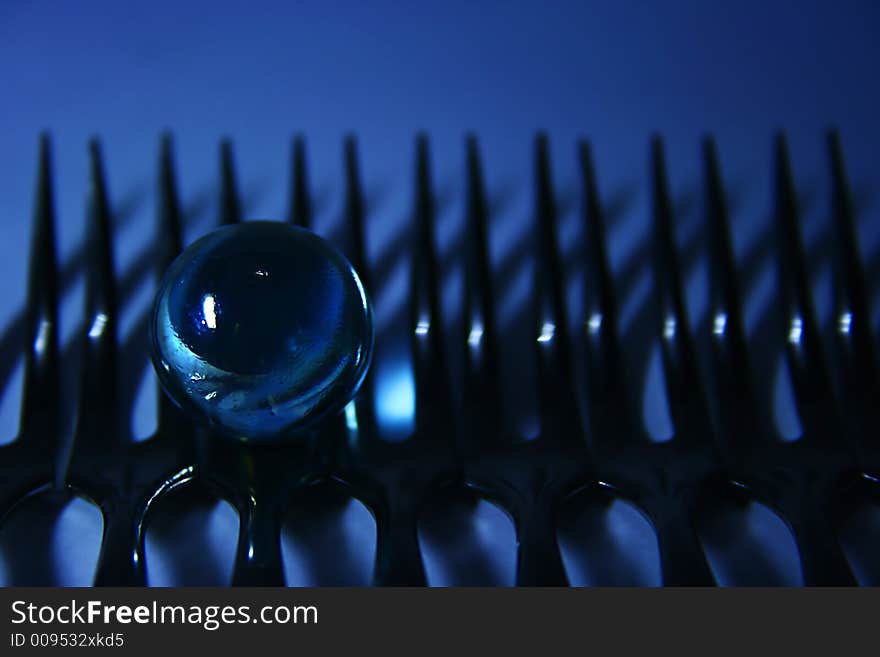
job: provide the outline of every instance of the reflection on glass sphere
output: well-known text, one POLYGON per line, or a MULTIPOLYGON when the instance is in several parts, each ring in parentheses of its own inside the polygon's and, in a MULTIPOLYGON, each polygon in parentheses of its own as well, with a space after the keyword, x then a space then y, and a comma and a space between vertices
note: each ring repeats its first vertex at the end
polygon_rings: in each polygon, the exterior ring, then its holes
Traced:
POLYGON ((354 397, 369 367, 373 342, 372 312, 362 284, 349 262, 327 242, 310 231, 279 222, 252 221, 216 230, 192 244, 173 262, 161 281, 154 306, 151 327, 152 358, 163 387, 177 405, 207 421, 217 432, 246 441, 272 441, 299 433, 323 417, 339 412, 354 397))

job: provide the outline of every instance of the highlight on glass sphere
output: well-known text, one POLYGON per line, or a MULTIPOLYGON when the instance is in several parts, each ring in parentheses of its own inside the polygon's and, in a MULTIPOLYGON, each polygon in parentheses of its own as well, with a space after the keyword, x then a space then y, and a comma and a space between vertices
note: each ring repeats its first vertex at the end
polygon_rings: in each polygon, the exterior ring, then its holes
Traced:
POLYGON ((192 244, 172 263, 160 282, 150 323, 152 360, 164 390, 179 407, 197 416, 220 434, 246 442, 270 442, 298 436, 324 418, 340 412, 357 392, 368 370, 373 346, 372 309, 362 284, 351 264, 330 243, 308 230, 273 221, 249 221, 215 230, 192 244))

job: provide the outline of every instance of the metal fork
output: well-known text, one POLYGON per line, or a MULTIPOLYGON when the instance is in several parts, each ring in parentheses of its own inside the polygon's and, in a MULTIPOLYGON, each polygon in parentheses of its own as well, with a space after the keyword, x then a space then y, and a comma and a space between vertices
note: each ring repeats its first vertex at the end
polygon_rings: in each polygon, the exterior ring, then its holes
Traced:
MULTIPOLYGON (((715 581, 696 531, 697 517, 732 497, 741 503, 754 499, 770 506, 789 524, 796 538, 806 584, 855 584, 830 517, 849 512, 877 489, 877 364, 864 278, 839 139, 832 133, 829 148, 834 195, 836 351, 841 373, 838 395, 812 305, 791 170, 784 137, 776 139, 775 209, 781 304, 785 314, 786 353, 805 436, 798 442, 783 445, 765 428, 753 380, 724 190, 714 141, 704 142, 705 210, 709 230, 713 387, 704 385, 686 306, 662 141, 653 139, 650 155, 655 310, 674 436, 667 443, 652 443, 636 421, 624 368, 616 296, 607 254, 604 213, 588 142, 578 143, 585 229, 586 313, 576 334, 571 334, 556 226, 558 219, 547 137, 539 134, 534 143, 534 222, 537 270, 532 302, 541 435, 529 442, 506 434, 497 421, 502 407, 497 323, 488 254, 490 217, 477 138, 465 142, 466 221, 464 331, 453 342, 465 360, 462 380, 454 381, 447 365, 434 231, 435 213, 428 138, 419 135, 415 147, 409 334, 416 390, 415 431, 408 442, 385 442, 374 412, 375 390, 370 376, 349 412, 355 423, 334 417, 301 443, 256 448, 222 441, 194 426, 160 392, 156 435, 145 442, 131 442, 118 396, 117 294, 112 249, 113 214, 99 141, 89 143, 90 194, 87 215, 87 278, 83 328, 81 386, 72 441, 63 440, 57 324, 58 290, 49 138, 41 137, 27 299, 24 391, 18 440, 0 448, 0 521, 27 496, 64 487, 97 503, 105 520, 95 584, 146 584, 145 532, 156 504, 183 486, 202 486, 238 509, 240 529, 232 584, 283 585, 280 530, 287 509, 325 491, 359 498, 373 513, 377 525, 376 585, 426 585, 427 579, 418 540, 418 517, 426 501, 465 489, 504 508, 515 522, 518 544, 517 585, 566 585, 568 581, 555 535, 563 507, 626 499, 642 510, 656 529, 664 585, 713 585, 715 581), (580 367, 587 377, 586 399, 581 401, 575 379, 580 367), (575 362, 575 339, 584 341, 586 362, 575 362), (462 412, 456 413, 451 390, 463 390, 462 412)), ((160 140, 157 180, 157 232, 152 254, 160 275, 181 249, 181 220, 171 136, 160 140)), ((347 137, 343 148, 347 253, 371 293, 372 284, 365 243, 367 218, 355 138, 347 137)), ((313 219, 304 139, 297 136, 292 143, 288 221, 310 229, 313 219)), ((235 223, 243 218, 231 141, 220 143, 219 224, 235 223)))

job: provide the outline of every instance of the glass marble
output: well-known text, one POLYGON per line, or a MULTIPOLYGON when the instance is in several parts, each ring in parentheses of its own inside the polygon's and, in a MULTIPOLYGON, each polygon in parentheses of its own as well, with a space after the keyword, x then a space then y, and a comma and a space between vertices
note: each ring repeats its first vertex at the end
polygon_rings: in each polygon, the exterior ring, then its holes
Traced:
POLYGON ((247 442, 269 442, 297 436, 326 416, 340 412, 357 392, 369 367, 373 344, 373 327, 371 307, 361 281, 350 263, 329 243, 308 230, 273 221, 250 221, 213 231, 188 247, 168 268, 157 291, 150 328, 152 360, 165 391, 178 406, 200 417, 219 433, 247 442))

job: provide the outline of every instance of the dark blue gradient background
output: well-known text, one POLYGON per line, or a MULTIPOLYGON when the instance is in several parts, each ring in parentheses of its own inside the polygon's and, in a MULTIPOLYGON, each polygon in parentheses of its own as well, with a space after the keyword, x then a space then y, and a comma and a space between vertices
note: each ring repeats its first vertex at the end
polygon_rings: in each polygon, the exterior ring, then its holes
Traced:
MULTIPOLYGON (((48 128, 54 136, 59 237, 62 262, 70 259, 82 242, 86 187, 85 142, 92 133, 103 138, 112 197, 121 216, 117 239, 117 268, 122 274, 143 256, 153 229, 153 180, 158 133, 167 127, 175 133, 182 198, 189 212, 188 240, 208 230, 215 217, 217 139, 225 135, 234 139, 248 218, 277 218, 286 212, 289 138, 294 131, 307 135, 318 232, 340 239, 342 212, 341 136, 350 131, 357 134, 370 209, 367 240, 371 260, 382 273, 374 292, 380 341, 376 372, 381 418, 394 436, 407 433, 413 396, 405 359, 393 345, 400 342, 407 273, 405 222, 410 210, 413 133, 422 129, 431 136, 440 209, 437 239, 444 271, 444 300, 451 326, 457 318, 462 278, 456 256, 461 225, 463 137, 468 130, 479 134, 495 211, 491 234, 493 263, 504 272, 498 283, 500 318, 513 324, 511 345, 529 338, 529 326, 520 320, 532 284, 529 252, 531 141, 538 128, 550 133, 561 213, 560 236, 570 277, 573 322, 580 312, 578 196, 575 139, 584 135, 593 142, 603 195, 622 210, 611 231, 613 264, 619 272, 646 236, 649 205, 644 186, 648 137, 657 130, 666 137, 673 190, 680 205, 680 241, 695 233, 700 178, 699 139, 706 131, 717 135, 725 175, 735 198, 736 247, 740 254, 766 238, 771 136, 780 127, 788 132, 803 198, 806 242, 819 242, 827 219, 827 168, 822 134, 830 124, 840 127, 860 210, 863 248, 868 256, 880 245, 877 154, 880 138, 877 68, 880 61, 880 4, 873 2, 721 2, 697 0, 662 2, 153 2, 149 3, 5 1, 0 4, 0 320, 5 328, 23 305, 37 133, 48 128)), ((149 275, 127 292, 121 339, 125 339, 151 296, 149 275)), ((510 388, 512 430, 534 433, 533 394, 510 388)), ((694 324, 705 323, 705 262, 699 257, 687 284, 694 324)), ((72 275, 62 311, 62 334, 68 342, 76 331, 83 285, 72 275)), ((0 436, 7 441, 15 432, 19 393, 17 379, 2 390, 0 436)), ((772 301, 773 272, 768 262, 752 292, 749 329, 772 301)), ((640 270, 623 305, 623 322, 632 321, 651 289, 647 271, 640 270)), ((657 436, 669 431, 660 400, 649 394, 644 405, 647 426, 657 436)), ((822 322, 830 321, 827 262, 815 271, 822 322)), ((135 435, 147 435, 151 421, 149 384, 133 428, 135 435)), ((777 419, 783 433, 796 423, 780 402, 777 419)), ((528 380, 531 363, 507 364, 520 380, 528 380)), ((648 389, 655 389, 658 374, 649 368, 648 389)), ((486 530, 491 544, 507 530, 486 530)), ((125 375, 141 381, 141 371, 125 375)))

